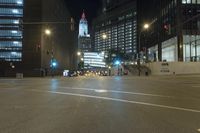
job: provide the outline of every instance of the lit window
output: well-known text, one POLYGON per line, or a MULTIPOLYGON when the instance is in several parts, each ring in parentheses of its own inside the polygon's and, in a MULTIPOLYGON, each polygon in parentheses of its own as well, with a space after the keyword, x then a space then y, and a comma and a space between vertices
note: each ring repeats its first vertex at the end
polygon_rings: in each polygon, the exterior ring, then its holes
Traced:
POLYGON ((191 3, 191 0, 182 0, 182 4, 187 4, 191 3))
POLYGON ((19 32, 16 31, 11 31, 11 33, 15 34, 19 32))
POLYGON ((16 9, 13 9, 12 12, 16 14, 20 12, 16 9))
POLYGON ((21 1, 17 1, 17 5, 18 3, 20 5, 24 3, 21 1))
POLYGON ((192 0, 192 4, 196 4, 196 0, 192 0))
POLYGON ((16 20, 12 22, 15 24, 19 24, 19 20, 16 20))

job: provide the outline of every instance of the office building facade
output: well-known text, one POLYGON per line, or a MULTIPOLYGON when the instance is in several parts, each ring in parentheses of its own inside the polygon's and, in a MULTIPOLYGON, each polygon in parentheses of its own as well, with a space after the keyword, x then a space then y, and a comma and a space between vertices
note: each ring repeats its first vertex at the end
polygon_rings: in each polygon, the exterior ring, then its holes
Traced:
POLYGON ((200 14, 199 16, 200 10, 200 0, 163 0, 162 2, 158 2, 160 8, 159 8, 157 16, 154 17, 154 21, 150 28, 151 30, 151 34, 147 33, 146 34, 146 39, 142 39, 147 41, 142 43, 144 47, 148 47, 148 55, 150 60, 167 61, 200 61, 200 14))
POLYGON ((128 0, 115 1, 109 0, 111 1, 103 1, 103 5, 102 14, 95 19, 93 23, 93 42, 95 51, 99 52, 102 51, 107 51, 111 49, 117 50, 127 54, 133 55, 137 53, 137 23, 137 3, 136 1, 128 0))
POLYGON ((74 57, 75 59, 74 48, 75 44, 74 43, 75 38, 74 35, 74 31, 71 30, 70 25, 71 16, 65 6, 65 1, 63 0, 55 1, 57 0, 49 0, 48 3, 44 0, 4 0, 0 2, 1 6, 0 9, 2 13, 0 15, 5 14, 4 19, 0 20, 1 29, 7 29, 5 30, 1 30, 3 37, 1 37, 0 48, 1 46, 0 57, 1 59, 0 76, 13 76, 17 73, 22 73, 26 76, 39 76, 50 75, 52 68, 51 64, 52 60, 56 60, 57 66, 55 71, 58 73, 62 73, 62 70, 69 69, 76 64, 72 61, 74 57), (51 35, 46 35, 45 32, 46 28, 51 31, 51 35), (2 47, 4 48, 2 51, 2 47))
POLYGON ((23 0, 2 0, 0 3, 0 18, 1 16, 0 23, 0 60, 3 61, 15 61, 17 62, 22 61, 22 42, 23 36, 21 27, 20 22, 22 20, 23 16, 23 0))

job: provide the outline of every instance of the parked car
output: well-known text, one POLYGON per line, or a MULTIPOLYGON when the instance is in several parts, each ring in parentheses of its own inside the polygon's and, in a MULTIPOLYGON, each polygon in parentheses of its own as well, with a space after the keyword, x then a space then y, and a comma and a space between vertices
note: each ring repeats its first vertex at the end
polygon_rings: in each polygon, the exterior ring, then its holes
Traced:
POLYGON ((74 77, 78 76, 78 73, 75 71, 69 71, 68 74, 69 77, 74 77))

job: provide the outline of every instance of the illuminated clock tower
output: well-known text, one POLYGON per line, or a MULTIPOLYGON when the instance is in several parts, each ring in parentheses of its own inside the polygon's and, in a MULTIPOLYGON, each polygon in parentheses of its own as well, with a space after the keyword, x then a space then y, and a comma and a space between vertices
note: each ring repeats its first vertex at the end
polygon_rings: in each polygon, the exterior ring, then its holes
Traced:
POLYGON ((79 25, 79 37, 89 36, 88 35, 88 23, 85 16, 85 14, 83 11, 82 15, 79 25))
POLYGON ((79 29, 78 42, 78 49, 79 51, 85 53, 83 52, 87 52, 92 51, 91 43, 91 39, 89 34, 88 31, 88 23, 86 19, 86 17, 84 11, 83 11, 80 21, 79 25, 79 29))

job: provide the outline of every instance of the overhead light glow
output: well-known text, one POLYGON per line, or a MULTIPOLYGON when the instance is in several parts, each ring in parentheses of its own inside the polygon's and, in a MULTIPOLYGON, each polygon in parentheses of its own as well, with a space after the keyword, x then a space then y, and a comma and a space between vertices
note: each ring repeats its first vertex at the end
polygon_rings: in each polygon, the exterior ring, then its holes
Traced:
POLYGON ((149 28, 149 24, 144 24, 144 29, 148 29, 149 28))
POLYGON ((51 30, 47 29, 46 28, 45 33, 46 35, 50 35, 51 34, 51 30))
POLYGON ((19 44, 19 42, 15 41, 14 40, 13 44, 19 44))
POLYGON ((81 52, 77 52, 77 55, 80 56, 81 54, 81 52))
POLYGON ((103 39, 107 39, 107 35, 105 34, 103 34, 102 37, 103 39))

